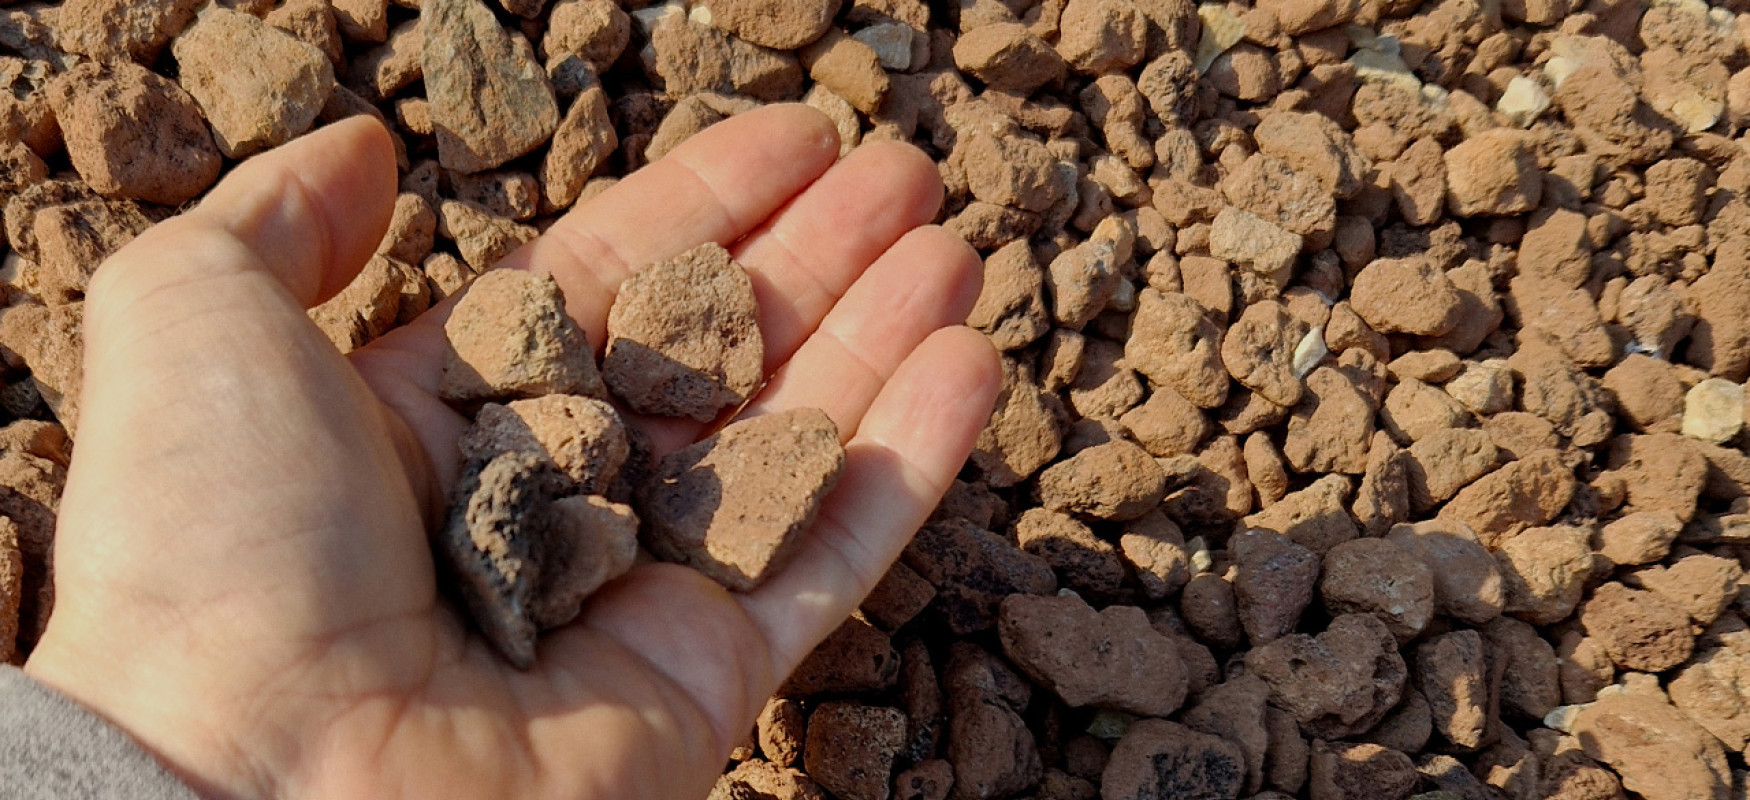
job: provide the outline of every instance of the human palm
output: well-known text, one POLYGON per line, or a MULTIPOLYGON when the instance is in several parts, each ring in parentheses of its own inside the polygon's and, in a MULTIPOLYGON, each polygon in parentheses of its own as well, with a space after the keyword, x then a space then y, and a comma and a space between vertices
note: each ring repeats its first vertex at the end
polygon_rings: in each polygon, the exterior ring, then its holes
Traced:
MULTIPOLYGON (((56 551, 57 610, 26 670, 123 728, 202 794, 224 797, 701 797, 783 676, 846 616, 881 575, 957 472, 997 393, 996 359, 981 336, 957 325, 977 296, 979 260, 961 241, 931 226, 941 190, 930 161, 902 145, 867 145, 834 164, 839 144, 827 119, 801 106, 778 106, 743 115, 705 132, 569 215, 501 266, 553 273, 577 322, 599 347, 615 286, 632 270, 709 240, 728 245, 753 274, 771 380, 745 414, 801 406, 824 408, 847 439, 847 470, 793 562, 755 591, 735 595, 684 567, 648 563, 602 589, 575 622, 544 637, 532 672, 510 669, 438 595, 426 536, 456 475, 455 446, 467 420, 437 400, 445 305, 346 358, 336 353, 303 313, 350 281, 381 239, 396 188, 392 152, 382 128, 365 120, 342 122, 242 165, 194 210, 147 232, 99 269, 87 295, 85 380, 76 459, 62 504, 56 551)), ((640 420, 660 452, 704 434, 693 422, 640 420)))

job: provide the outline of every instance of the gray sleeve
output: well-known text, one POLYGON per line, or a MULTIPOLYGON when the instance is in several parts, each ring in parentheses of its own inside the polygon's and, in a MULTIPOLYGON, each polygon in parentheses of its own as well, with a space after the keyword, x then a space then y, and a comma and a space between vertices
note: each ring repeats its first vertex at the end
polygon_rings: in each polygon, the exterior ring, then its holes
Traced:
POLYGON ((197 797, 125 733, 65 697, 31 679, 15 667, 0 665, 0 797, 18 800, 193 800, 197 797))

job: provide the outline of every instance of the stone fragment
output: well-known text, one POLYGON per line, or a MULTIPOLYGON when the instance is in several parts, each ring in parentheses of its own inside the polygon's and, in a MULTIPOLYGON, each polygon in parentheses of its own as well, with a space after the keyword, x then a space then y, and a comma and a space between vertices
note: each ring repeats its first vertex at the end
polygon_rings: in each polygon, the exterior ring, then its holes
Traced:
POLYGON ((1402 523, 1392 526, 1386 540, 1396 544, 1425 564, 1433 579, 1435 612, 1453 617, 1474 625, 1485 623, 1499 616, 1505 606, 1506 598, 1499 565, 1465 524, 1436 519, 1417 523, 1402 523))
POLYGON ((1059 25, 1059 38, 1055 48, 1070 67, 1081 73, 1094 76, 1123 72, 1144 59, 1148 29, 1147 19, 1135 3, 1125 0, 1075 0, 1064 5, 1059 25))
POLYGON ((1338 544, 1325 554, 1319 588, 1324 605, 1334 614, 1371 614, 1380 619, 1399 641, 1408 641, 1419 635, 1433 617, 1435 589, 1432 570, 1412 552, 1387 539, 1361 538, 1338 544))
POLYGON ((756 738, 761 752, 770 762, 783 767, 795 767, 802 762, 802 755, 805 738, 805 714, 800 703, 793 699, 774 697, 767 701, 756 722, 756 738))
POLYGON ((165 205, 180 205, 205 191, 218 177, 221 158, 195 100, 173 82, 131 62, 119 61, 105 66, 87 62, 58 77, 48 88, 48 97, 62 131, 70 160, 92 190, 107 197, 135 199, 165 205))
POLYGON ((493 269, 501 259, 538 236, 537 229, 494 214, 478 204, 455 200, 443 200, 437 210, 438 233, 454 242, 464 261, 476 272, 483 273, 493 269))
POLYGON ((782 50, 794 50, 817 40, 831 27, 831 22, 841 5, 839 0, 789 0, 785 2, 774 0, 711 0, 703 6, 709 10, 709 23, 756 45, 782 50))
POLYGON ((1726 443, 1736 436, 1744 426, 1745 389, 1744 385, 1716 377, 1704 380, 1689 389, 1685 396, 1681 430, 1683 435, 1718 444, 1726 443))
POLYGON ((544 630, 563 626, 577 617, 585 600, 599 588, 628 571, 637 559, 639 519, 631 507, 595 494, 585 494, 561 498, 552 503, 552 524, 541 544, 537 595, 532 611, 535 626, 544 630))
POLYGON ((1339 369, 1320 367, 1305 377, 1306 392, 1291 414, 1283 444, 1283 454, 1292 468, 1299 473, 1337 472, 1351 474, 1365 473, 1368 461, 1368 445, 1374 433, 1374 403, 1350 377, 1339 369))
POLYGON ((1111 243, 1092 238, 1086 242, 1066 250, 1052 260, 1045 275, 1045 284, 1053 315, 1060 326, 1077 331, 1105 309, 1112 300, 1122 281, 1116 252, 1111 243))
POLYGON ((1132 569, 1146 597, 1157 600, 1175 595, 1190 578, 1190 556, 1180 528, 1157 508, 1126 524, 1119 541, 1119 552, 1132 569))
POLYGON ((1485 546, 1494 546, 1525 528, 1548 523, 1565 508, 1574 495, 1577 484, 1570 467, 1564 463, 1560 454, 1552 450, 1543 450, 1523 455, 1520 459, 1484 476, 1463 489, 1439 511, 1438 518, 1465 523, 1485 546))
POLYGON ((954 779, 952 765, 944 759, 934 759, 917 763, 895 777, 893 796, 896 800, 946 800, 952 788, 954 779))
POLYGON ((1491 415, 1511 409, 1514 401, 1514 387, 1512 371, 1504 359, 1488 359, 1476 362, 1463 362, 1462 372, 1442 385, 1444 391, 1473 413, 1480 415, 1491 415))
POLYGON ((1069 192, 1058 175, 1058 162, 1042 142, 1021 134, 1001 135, 973 129, 964 134, 956 149, 965 168, 968 188, 976 199, 995 204, 1010 206, 1034 213, 1044 213, 1063 201, 1069 192))
POLYGON ((1447 204, 1449 213, 1458 217, 1507 215, 1521 213, 1536 208, 1541 198, 1543 181, 1538 168, 1533 139, 1525 133, 1508 129, 1492 129, 1468 138, 1445 154, 1448 179, 1447 204))
POLYGON ((1338 616, 1317 637, 1299 633, 1290 634, 1248 652, 1243 659, 1248 673, 1257 675, 1270 685, 1272 703, 1293 715, 1307 732, 1322 739, 1349 736, 1371 729, 1399 702, 1408 672, 1391 632, 1373 615, 1347 614, 1338 616))
POLYGON ((826 800, 826 794, 818 784, 801 771, 777 765, 765 760, 755 759, 742 762, 721 776, 709 795, 707 800, 742 800, 746 798, 776 798, 780 800, 826 800))
POLYGON ((1070 707, 1097 706, 1148 716, 1166 716, 1181 707, 1186 695, 1185 671, 1172 641, 1154 630, 1141 610, 1132 606, 1112 606, 1098 613, 1079 598, 1069 595, 1051 596, 1014 595, 1003 600, 997 629, 1005 652, 1014 664, 1036 682, 1052 690, 1070 707))
POLYGON ((985 259, 984 279, 980 295, 967 318, 967 324, 984 332, 991 337, 993 344, 1001 350, 1011 350, 1026 346, 1047 333, 1051 325, 1044 298, 1044 274, 1025 240, 1017 240, 1004 245, 985 259))
POLYGON ((1451 498, 1470 483, 1494 470, 1499 458, 1499 449, 1486 431, 1467 428, 1448 428, 1429 435, 1412 444, 1409 450, 1408 473, 1412 512, 1427 511, 1451 498))
POLYGON ((520 271, 496 270, 476 279, 463 299, 454 306, 443 327, 449 343, 439 395, 451 403, 465 404, 559 393, 601 396, 604 392, 588 341, 565 311, 563 295, 553 278, 520 271))
POLYGON ((1384 333, 1405 333, 1432 336, 1448 333, 1456 326, 1464 309, 1459 291, 1445 274, 1426 258, 1413 257, 1401 259, 1378 259, 1356 275, 1349 300, 1356 313, 1374 330, 1384 333))
POLYGON ((1030 686, 997 658, 975 646, 958 642, 953 647, 943 680, 950 713, 945 755, 953 767, 954 781, 953 797, 959 800, 993 800, 1017 794, 1039 783, 1043 770, 1036 739, 1018 713, 1025 709, 1032 694, 1030 686))
POLYGON ((1057 591, 1056 575, 1044 560, 1023 551, 1003 537, 957 519, 925 524, 902 554, 903 561, 937 588, 935 603, 948 629, 961 636, 987 629, 996 624, 999 606, 1005 597, 1014 594, 1047 595, 1057 591))
POLYGON ((97 62, 131 60, 140 64, 150 64, 158 59, 161 49, 193 21, 202 4, 191 0, 71 0, 60 8, 53 27, 56 45, 65 52, 86 56, 97 62))
POLYGON ((543 207, 554 209, 568 208, 577 200, 587 182, 608 160, 618 146, 619 140, 608 113, 608 98, 604 89, 598 84, 586 87, 577 95, 554 131, 550 146, 542 161, 540 172, 540 188, 543 207))
POLYGON ((1495 555, 1501 569, 1506 595, 1505 612, 1535 624, 1552 624, 1566 618, 1579 602, 1585 580, 1593 568, 1588 532, 1570 525, 1529 529, 1507 539, 1496 548, 1495 555))
POLYGON ((1143 403, 1122 414, 1118 420, 1150 454, 1158 458, 1189 454, 1212 432, 1213 428, 1204 412, 1169 386, 1157 386, 1143 403))
POLYGON ((1709 625, 1715 622, 1728 607, 1738 601, 1744 570, 1738 561, 1729 555, 1716 555, 1705 553, 1690 553, 1667 566, 1639 571, 1635 576, 1644 587, 1668 600, 1683 610, 1699 625, 1709 625))
POLYGON ((1664 697, 1616 692, 1580 709, 1569 731, 1579 739, 1587 755, 1607 764, 1622 777, 1622 787, 1648 800, 1689 800, 1693 798, 1726 798, 1733 782, 1726 756, 1716 738, 1664 701, 1664 697))
POLYGON ((1227 398, 1228 376, 1222 362, 1222 332, 1206 314, 1202 306, 1185 294, 1174 292, 1161 292, 1150 287, 1138 295, 1138 307, 1133 319, 1131 334, 1125 345, 1125 361, 1156 384, 1170 387, 1195 405, 1206 409, 1218 406, 1227 398))
POLYGON ((1184 798, 1188 800, 1216 800, 1239 797, 1247 775, 1245 755, 1239 746, 1220 737, 1201 733, 1179 724, 1159 719, 1144 719, 1131 724, 1118 742, 1102 775, 1102 797, 1106 800, 1150 800, 1154 798, 1184 798))
POLYGON ((1124 570, 1113 545, 1098 537, 1087 525, 1066 514, 1041 508, 1025 510, 1015 524, 1015 539, 1024 551, 1039 557, 1052 566, 1059 576, 1059 584, 1084 596, 1099 600, 1116 596, 1124 579, 1124 570))
POLYGON ((730 424, 712 437, 664 457, 639 493, 648 528, 647 546, 660 558, 685 563, 735 591, 749 591, 782 566, 800 545, 821 503, 836 484, 846 458, 834 423, 818 409, 802 408, 766 414, 730 424))
POLYGON ((1375 744, 1315 741, 1311 753, 1309 790, 1312 800, 1360 800, 1364 798, 1384 800, 1405 800, 1417 784, 1418 774, 1411 759, 1402 752, 1375 744))
POLYGON ((494 648, 518 669, 528 669, 535 662, 535 607, 541 575, 542 540, 553 523, 553 472, 529 454, 507 453, 467 468, 452 494, 450 514, 435 542, 436 556, 462 594, 471 619, 494 648))
POLYGON ((1750 694, 1743 689, 1750 681, 1750 654, 1739 648, 1715 647, 1700 651, 1667 685, 1671 702, 1689 718, 1715 736, 1729 749, 1741 752, 1750 742, 1750 694))
POLYGON ((1222 362, 1235 380, 1276 405, 1292 407, 1299 401, 1304 391, 1304 384, 1293 372, 1293 352, 1310 328, 1307 324, 1289 314, 1285 306, 1275 300, 1251 304, 1228 330, 1221 344, 1222 362))
POLYGON ((1302 612, 1311 601, 1320 573, 1320 558, 1310 550, 1277 533, 1261 530, 1248 530, 1234 535, 1229 541, 1228 549, 1237 569, 1233 584, 1240 619, 1249 640, 1256 647, 1292 632, 1298 623, 1302 612))
POLYGON ((431 254, 437 227, 437 214, 422 196, 411 193, 403 193, 397 196, 389 227, 378 247, 377 253, 410 265, 419 265, 431 254))
POLYGON ((1258 7, 1271 13, 1278 21, 1284 34, 1298 36, 1345 24, 1353 19, 1361 11, 1363 4, 1354 0, 1320 0, 1316 2, 1293 2, 1289 0, 1267 0, 1258 7))
POLYGON ((1303 245, 1303 236, 1286 230, 1251 212, 1227 206, 1217 215, 1210 228, 1209 239, 1210 254, 1218 258, 1248 267, 1262 276, 1280 276, 1290 270, 1303 245))
POLYGON ((1245 789, 1251 791, 1262 787, 1270 741, 1270 733, 1266 722, 1269 690, 1264 682, 1254 677, 1242 675, 1210 688, 1200 694, 1196 703, 1179 716, 1179 721, 1189 728, 1239 745, 1245 757, 1246 772, 1245 789))
POLYGON ((896 562, 871 591, 860 606, 861 611, 872 621, 889 631, 897 630, 922 612, 934 600, 936 593, 934 586, 902 562, 896 562))
POLYGON ((1021 23, 1001 22, 977 27, 965 33, 953 45, 953 62, 962 70, 993 88, 1025 94, 1064 75, 1066 66, 1062 56, 1021 23))
POLYGON ((310 129, 334 89, 334 69, 322 51, 250 15, 213 6, 202 12, 196 22, 178 37, 172 47, 182 88, 194 98, 211 127, 219 149, 229 158, 241 158, 284 143, 310 129), (237 70, 235 60, 243 53, 249 54, 252 70, 237 70))
POLYGON ((1656 592, 1639 591, 1613 581, 1599 586, 1580 610, 1579 618, 1587 633, 1598 641, 1612 661, 1622 668, 1654 673, 1665 671, 1686 661, 1693 653, 1694 639, 1690 632, 1688 613, 1656 592))
POLYGON ((1491 679, 1499 675, 1498 695, 1503 716, 1524 721, 1540 721, 1562 701, 1558 661, 1553 648, 1532 625, 1510 616, 1501 616, 1480 628, 1486 640, 1485 656, 1489 659, 1491 679))
POLYGON ((1034 381, 1030 367, 1003 359, 1003 382, 991 418, 975 443, 970 461, 983 472, 983 479, 995 488, 1006 488, 1025 480, 1055 457, 1062 447, 1062 432, 1056 415, 1061 409, 1054 398, 1048 398, 1034 381))
POLYGON ((1592 538, 1592 545, 1596 553, 1617 565, 1634 565, 1650 563, 1663 559, 1685 524, 1670 510, 1632 512, 1600 527, 1592 538))
POLYGON ((1482 636, 1473 630, 1457 630, 1422 641, 1415 647, 1415 670, 1419 688, 1429 704, 1435 730, 1450 743, 1460 748, 1473 749, 1484 744, 1492 710, 1490 699, 1491 690, 1482 636))
POLYGON ((764 377, 764 352, 752 284, 743 268, 720 246, 709 242, 669 260, 640 269, 622 283, 609 314, 607 349, 602 368, 604 380, 616 396, 640 413, 692 418, 702 422, 711 420, 726 407, 738 407, 758 388, 764 377))
POLYGON ((1047 508, 1090 515, 1101 519, 1120 520, 1136 519, 1159 503, 1166 490, 1166 477, 1152 457, 1139 446, 1123 441, 1114 441, 1085 449, 1068 459, 1045 470, 1039 477, 1040 500, 1047 508))
POLYGON ((555 467, 579 486, 584 494, 608 494, 631 452, 627 430, 618 412, 610 405, 594 398, 563 394, 551 394, 502 404, 488 403, 480 408, 474 423, 462 437, 459 446, 464 462, 489 460, 501 452, 525 453, 555 467))
POLYGON ((1325 475, 1303 489, 1286 495, 1282 500, 1255 514, 1245 517, 1242 522, 1249 528, 1276 532, 1311 550, 1321 557, 1338 544, 1356 538, 1359 532, 1346 507, 1352 487, 1349 477, 1342 475, 1325 475))
POLYGON ((1692 518, 1701 489, 1706 483, 1707 463, 1696 448, 1692 439, 1668 432, 1644 435, 1624 435, 1613 441, 1608 452, 1608 467, 1624 479, 1627 487, 1627 508, 1632 511, 1669 510, 1686 523, 1692 518))
POLYGON ((886 800, 890 795, 890 779, 894 758, 905 742, 907 719, 903 712, 894 708, 846 702, 820 704, 809 717, 804 757, 808 775, 834 796, 846 800, 886 800))
POLYGON ((778 691, 778 696, 797 697, 833 693, 877 692, 891 688, 899 678, 901 661, 888 636, 854 614, 818 645, 790 675, 778 691))
POLYGON ((422 71, 437 140, 440 161, 445 168, 466 174, 493 169, 536 148, 552 136, 560 121, 556 99, 546 74, 525 37, 505 29, 481 0, 424 0, 421 7, 422 71))

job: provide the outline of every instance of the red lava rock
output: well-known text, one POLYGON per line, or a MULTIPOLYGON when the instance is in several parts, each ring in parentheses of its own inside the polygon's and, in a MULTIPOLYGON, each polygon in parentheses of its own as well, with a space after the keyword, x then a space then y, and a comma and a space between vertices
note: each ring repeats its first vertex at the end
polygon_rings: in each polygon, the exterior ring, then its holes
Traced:
POLYGON ((1192 403, 1205 409, 1219 406, 1227 396, 1228 377, 1221 359, 1222 334, 1197 302, 1184 294, 1159 292, 1151 288, 1141 291, 1132 325, 1132 334, 1125 347, 1125 360, 1135 369, 1157 384, 1170 387, 1192 403))
POLYGON ((1015 538, 1023 550, 1041 558, 1053 567, 1059 576, 1059 584, 1089 597, 1104 598, 1117 595, 1124 577, 1124 569, 1113 546, 1095 535, 1090 528, 1068 515, 1035 507, 1024 512, 1015 524, 1015 538))
POLYGON ((1484 640, 1475 630, 1459 630, 1430 638, 1416 645, 1414 660, 1417 684, 1428 703, 1434 728, 1447 741, 1460 748, 1473 749, 1484 744, 1492 711, 1490 696, 1491 689, 1484 652, 1484 640))
POLYGON ((824 498, 834 489, 846 458, 834 423, 820 410, 803 408, 761 415, 727 426, 714 436, 664 457, 639 493, 647 524, 647 546, 664 559, 686 563, 734 591, 749 591, 778 569, 799 546, 824 498))
POLYGON ((1043 595, 1057 592, 1055 574, 1044 560, 1023 551, 1002 537, 962 521, 952 520, 928 524, 919 531, 902 555, 906 563, 935 586, 938 593, 936 601, 946 625, 959 636, 986 629, 996 624, 998 609, 1004 597, 1019 593, 1043 595))
POLYGON ((1178 526, 1161 511, 1153 510, 1126 525, 1119 541, 1119 550, 1126 563, 1130 565, 1145 595, 1152 599, 1161 599, 1176 594, 1190 578, 1188 553, 1182 533, 1178 526))
POLYGON ((792 673, 778 691, 778 696, 805 696, 811 694, 878 691, 892 687, 900 675, 901 661, 888 636, 861 619, 853 616, 828 635, 792 673))
POLYGON ((1413 553, 1387 539, 1363 538, 1340 543, 1325 554, 1319 589, 1324 604, 1333 614, 1366 613, 1379 618, 1400 641, 1408 641, 1419 635, 1433 617, 1435 589, 1432 570, 1413 553))
POLYGON ((725 407, 739 406, 759 387, 764 377, 764 348, 758 325, 758 307, 748 275, 723 248, 709 242, 672 259, 639 270, 621 284, 609 315, 607 348, 601 371, 609 389, 637 412, 710 421, 725 407))
POLYGON ((1086 449, 1044 471, 1039 478, 1040 500, 1048 509, 1086 514, 1100 519, 1125 520, 1138 518, 1160 502, 1166 487, 1165 476, 1152 458, 1138 446, 1124 441, 1115 441, 1086 449))
POLYGON ((956 644, 943 677, 951 711, 945 752, 955 774, 952 797, 967 800, 988 800, 1012 795, 1037 785, 1044 770, 1035 738, 1017 712, 1026 707, 1032 693, 1029 685, 998 659, 973 645, 956 644))
POLYGON ((1623 787, 1649 800, 1675 800, 1693 798, 1726 798, 1733 781, 1720 742, 1659 697, 1617 693, 1582 708, 1574 720, 1571 731, 1579 739, 1587 755, 1611 766, 1622 778, 1623 787))
POLYGON ((896 562, 864 600, 860 608, 870 619, 890 631, 898 629, 917 616, 935 599, 936 590, 931 584, 902 562, 896 562))
POLYGON ((952 765, 946 760, 937 759, 919 763, 899 774, 894 781, 893 797, 897 800, 946 800, 953 786, 954 779, 952 765))
POLYGON ((743 762, 722 776, 709 794, 709 800, 739 800, 743 798, 777 798, 781 800, 826 800, 827 796, 820 786, 802 772, 757 759, 743 762))
POLYGON ((451 513, 436 541, 439 560, 460 589, 472 619, 491 644, 516 667, 526 669, 534 664, 535 633, 534 609, 540 578, 541 539, 552 524, 552 497, 554 474, 529 454, 508 453, 466 470, 453 493, 451 513))
POLYGON ((805 715, 800 703, 791 699, 774 697, 767 701, 756 723, 756 734, 760 751, 770 762, 780 766, 793 768, 801 763, 806 729, 805 715))
POLYGON ((1485 546, 1497 545, 1508 537, 1528 527, 1549 522, 1566 507, 1573 496, 1576 484, 1571 471, 1563 462, 1559 453, 1547 450, 1529 454, 1481 478, 1459 492, 1438 514, 1439 518, 1465 523, 1474 531, 1485 546))
POLYGON ((0 660, 11 661, 17 653, 17 641, 20 628, 20 610, 24 596, 24 583, 25 563, 23 554, 20 550, 17 525, 9 519, 0 522, 0 660))
POLYGON ((1505 606, 1506 598, 1499 565, 1466 525, 1437 519, 1413 524, 1403 523, 1393 526, 1386 538, 1424 563, 1433 579, 1434 611, 1473 624, 1483 624, 1499 616, 1505 606))
POLYGON ((1299 473, 1326 472, 1361 474, 1366 472, 1369 452, 1367 446, 1374 432, 1374 403, 1348 375, 1337 369, 1322 366, 1305 377, 1306 392, 1291 413, 1283 448, 1289 466, 1299 473))
POLYGON ((443 327, 450 344, 439 394, 453 404, 556 394, 602 395, 603 391, 591 350, 581 331, 564 311, 563 296, 554 279, 525 272, 498 270, 476 279, 463 299, 455 305, 443 327))
POLYGON ((808 775, 834 796, 850 800, 885 800, 890 794, 890 781, 893 759, 904 742, 906 731, 906 716, 898 709, 849 703, 826 703, 816 708, 809 718, 807 743, 804 752, 808 775))
POLYGON ((1268 686, 1256 678, 1242 675, 1202 692, 1196 703, 1181 715, 1180 721, 1189 728, 1240 745, 1247 768, 1245 788, 1249 792, 1262 786, 1270 736, 1266 721, 1267 712, 1268 686))
POLYGON ((1417 783, 1418 775, 1410 758, 1401 752, 1373 744, 1326 743, 1319 740, 1313 744, 1310 766, 1310 796, 1316 800, 1359 800, 1363 799, 1400 800, 1408 797, 1417 783))
POLYGON ((1385 333, 1406 333, 1429 336, 1436 336, 1450 332, 1459 322, 1464 309, 1459 291, 1446 274, 1424 258, 1377 259, 1356 275, 1350 298, 1351 307, 1372 329, 1385 333))
POLYGON ((1025 346, 1043 336, 1051 327, 1044 299, 1044 274, 1025 241, 1013 241, 999 248, 985 260, 984 283, 977 302, 968 316, 966 323, 987 333, 999 349, 1010 350, 1025 346))
POLYGON ((1320 737, 1350 736, 1367 730, 1382 720, 1400 698, 1408 672, 1390 630, 1373 615, 1346 614, 1334 618, 1326 630, 1315 637, 1296 632, 1254 649, 1245 656, 1246 669, 1270 684, 1272 702, 1292 714, 1307 732, 1320 737))
POLYGON ((961 37, 953 46, 953 58, 956 65, 981 81, 998 89, 1022 92, 1028 92, 1044 84, 1060 79, 1066 70, 1064 60, 1058 53, 1024 26, 1017 23, 998 23, 977 27, 961 37))
POLYGON ((1643 436, 1628 435, 1616 438, 1609 451, 1609 466, 1624 478, 1628 489, 1628 508, 1637 511, 1669 511, 1686 523, 1693 515, 1697 498, 1706 482, 1707 464, 1687 438, 1673 434, 1651 434, 1643 436))
POLYGON ((1589 635, 1596 638, 1612 661, 1622 668, 1648 672, 1661 672, 1685 662, 1693 653, 1694 639, 1690 632, 1688 615, 1679 607, 1656 593, 1628 588, 1617 582, 1609 582, 1598 587, 1580 610, 1579 618, 1589 635))
POLYGON ((711 24, 750 42, 764 47, 786 50, 797 49, 818 39, 827 31, 841 4, 836 0, 790 0, 784 3, 773 0, 712 0, 707 5, 711 24))
POLYGON ((526 453, 552 464, 589 494, 607 494, 630 454, 628 434, 619 413, 606 403, 589 397, 555 394, 503 404, 489 403, 481 407, 473 426, 461 437, 460 450, 465 461, 489 460, 502 452, 526 453))
POLYGON ((87 56, 96 61, 132 60, 138 63, 152 63, 166 44, 193 21, 202 4, 188 0, 158 0, 154 2, 131 2, 127 0, 74 0, 62 7, 55 26, 56 44, 67 52, 87 56))
POLYGON ((1013 595, 1003 601, 997 628, 1006 654, 1033 680, 1057 693, 1069 706, 1101 706, 1148 716, 1166 716, 1181 707, 1186 693, 1184 668, 1171 641, 1153 630, 1140 609, 1130 606, 1112 606, 1098 613, 1077 597, 1013 595))
POLYGON ((1490 663, 1490 676, 1499 675, 1499 697, 1502 714, 1527 720, 1540 721, 1561 702, 1559 668, 1554 650, 1531 625, 1516 618, 1504 616, 1493 620, 1481 628, 1486 641, 1485 654, 1490 663))
POLYGON ((1310 550, 1277 533, 1263 530, 1249 530, 1235 535, 1229 540, 1228 548, 1238 570, 1233 585, 1241 621, 1251 643, 1255 646, 1274 640, 1294 630, 1304 609, 1312 599, 1320 568, 1319 558, 1310 550))
POLYGON ((1246 778, 1245 756, 1239 746, 1219 737, 1197 732, 1185 726, 1159 719, 1144 719, 1130 725, 1114 749, 1101 779, 1103 800, 1139 800, 1170 797, 1191 800, 1229 800, 1239 797, 1246 778))
POLYGON ((560 121, 556 99, 527 39, 503 29, 481 0, 431 0, 421 6, 422 72, 436 134, 440 162, 448 169, 468 173, 492 169, 537 147, 552 136, 560 121))
POLYGON ((1494 129, 1469 138, 1445 153, 1448 179, 1447 204, 1450 213, 1459 217, 1520 213, 1535 208, 1541 198, 1542 181, 1538 173, 1536 157, 1531 138, 1525 133, 1503 129, 1494 129))
POLYGON ((1292 317, 1284 306, 1273 300, 1248 306, 1228 332, 1220 347, 1223 363, 1235 380, 1271 402, 1281 406, 1293 406, 1298 402, 1305 388, 1293 368, 1293 352, 1310 328, 1305 323, 1292 317))
POLYGON ((1357 537, 1359 532, 1346 507, 1351 487, 1350 479, 1340 475, 1326 475, 1301 490, 1290 494, 1268 508, 1243 520, 1247 527, 1277 532, 1321 556, 1339 544, 1357 537))
POLYGON ((175 83, 133 63, 122 61, 106 66, 86 63, 58 77, 48 93, 74 166, 92 190, 108 197, 121 197, 174 206, 196 197, 217 179, 221 159, 195 101, 175 83))
POLYGON ((1501 570, 1506 596, 1505 612, 1535 624, 1552 624, 1568 616, 1581 598, 1584 582, 1593 567, 1587 531, 1569 525, 1528 529, 1499 543, 1494 553, 1501 570))
POLYGON ((438 233, 455 242, 457 250, 474 272, 483 273, 494 269, 499 260, 524 244, 534 240, 538 235, 535 229, 494 214, 480 205, 464 201, 444 200, 438 207, 438 233))
POLYGON ((333 68, 323 52, 249 15, 220 8, 208 8, 175 42, 172 48, 183 89, 194 98, 211 124, 218 148, 228 157, 241 158, 261 150, 280 145, 309 129, 331 94, 334 82, 333 68), (234 67, 239 53, 247 53, 259 69, 240 74, 234 67))

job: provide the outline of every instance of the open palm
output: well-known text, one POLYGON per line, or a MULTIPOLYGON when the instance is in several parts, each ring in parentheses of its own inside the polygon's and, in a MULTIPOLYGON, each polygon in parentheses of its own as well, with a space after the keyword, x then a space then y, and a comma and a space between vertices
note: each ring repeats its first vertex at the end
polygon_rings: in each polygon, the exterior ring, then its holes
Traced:
MULTIPOLYGON (((754 592, 734 595, 686 568, 651 563, 604 587, 576 622, 543 638, 534 671, 512 670, 439 598, 426 536, 456 472, 455 445, 467 421, 435 398, 443 350, 441 307, 347 358, 336 353, 303 312, 343 287, 369 257, 387 223, 396 182, 385 132, 372 121, 345 121, 242 165, 194 210, 148 231, 99 270, 87 296, 85 381, 76 460, 63 501, 56 550, 57 612, 26 670, 125 729, 203 794, 230 797, 701 797, 780 680, 862 599, 933 506, 962 463, 997 391, 996 359, 981 336, 957 325, 977 296, 979 260, 961 241, 930 226, 942 190, 928 159, 900 144, 866 145, 839 162, 832 124, 806 107, 777 106, 743 115, 705 132, 571 214, 500 266, 553 273, 575 318, 599 348, 616 285, 632 270, 711 240, 727 245, 754 275, 771 381, 745 414, 805 405, 826 409, 847 439, 847 471, 795 561, 754 592)), ((645 423, 659 451, 675 448, 704 433, 690 422, 645 423)))

